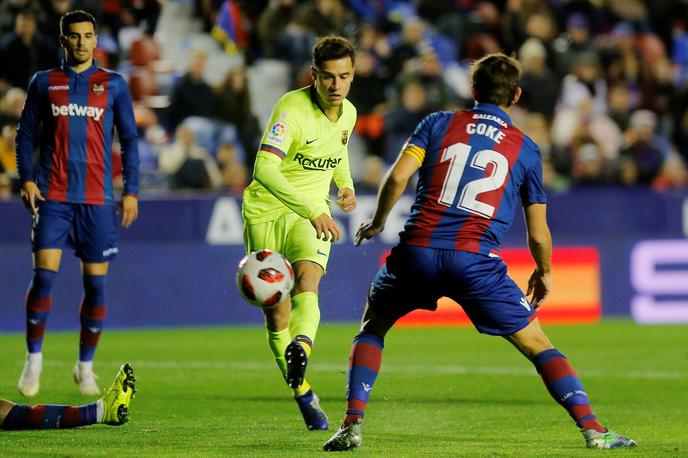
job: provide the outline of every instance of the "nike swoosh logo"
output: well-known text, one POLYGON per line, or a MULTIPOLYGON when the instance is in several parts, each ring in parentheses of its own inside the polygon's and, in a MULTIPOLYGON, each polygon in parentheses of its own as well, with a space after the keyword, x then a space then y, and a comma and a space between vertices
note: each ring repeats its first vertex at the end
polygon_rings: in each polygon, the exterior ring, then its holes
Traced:
POLYGON ((308 145, 316 141, 317 139, 318 138, 311 140, 306 140, 306 145, 308 145))
POLYGON ((317 248, 316 253, 323 256, 327 256, 327 254, 322 252, 318 249, 317 248))

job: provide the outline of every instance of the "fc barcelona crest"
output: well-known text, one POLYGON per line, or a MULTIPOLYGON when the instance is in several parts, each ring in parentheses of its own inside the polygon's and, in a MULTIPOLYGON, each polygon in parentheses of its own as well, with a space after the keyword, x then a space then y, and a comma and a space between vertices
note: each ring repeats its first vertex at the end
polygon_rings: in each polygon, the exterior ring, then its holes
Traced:
POLYGON ((343 130, 342 132, 341 139, 341 143, 344 145, 346 145, 348 140, 348 130, 343 130))
POLYGON ((103 94, 105 89, 104 85, 102 84, 94 83, 92 86, 93 93, 97 96, 99 96, 103 94))

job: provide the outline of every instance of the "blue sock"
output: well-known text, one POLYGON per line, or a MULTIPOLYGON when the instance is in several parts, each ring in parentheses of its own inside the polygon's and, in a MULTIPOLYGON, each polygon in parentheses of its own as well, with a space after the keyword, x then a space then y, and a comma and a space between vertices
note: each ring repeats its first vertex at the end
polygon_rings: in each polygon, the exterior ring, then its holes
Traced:
POLYGON ((556 349, 549 349, 537 354, 533 359, 533 363, 551 395, 558 403, 564 407, 580 429, 594 429, 601 432, 607 431, 598 421, 591 408, 589 400, 581 382, 576 373, 569 363, 565 356, 556 349))
POLYGON ((29 353, 36 353, 42 351, 43 339, 47 322, 51 307, 51 298, 50 294, 57 272, 50 270, 39 268, 34 269, 32 278, 26 298, 26 337, 27 349, 29 353))
POLYGON ((51 405, 47 404, 35 405, 31 406, 27 405, 17 405, 13 406, 1 425, 2 429, 9 430, 42 429, 47 429, 70 428, 97 423, 97 403, 91 403, 83 406, 51 405))
POLYGON ((83 275, 84 293, 80 311, 81 330, 80 334, 79 351, 79 361, 85 362, 92 361, 94 356, 101 333, 104 320, 107 312, 107 308, 105 304, 105 295, 106 275, 83 275))
POLYGON ((380 369, 384 342, 384 338, 372 333, 362 331, 354 338, 349 363, 349 370, 347 376, 347 409, 344 424, 347 425, 363 417, 368 400, 380 369))

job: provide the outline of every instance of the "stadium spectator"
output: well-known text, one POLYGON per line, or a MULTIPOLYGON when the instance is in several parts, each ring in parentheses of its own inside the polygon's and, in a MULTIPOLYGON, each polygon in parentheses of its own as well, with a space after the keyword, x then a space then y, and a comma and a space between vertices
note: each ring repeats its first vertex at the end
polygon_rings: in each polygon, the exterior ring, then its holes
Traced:
POLYGON ((656 191, 663 191, 677 189, 685 189, 688 185, 688 169, 683 159, 676 153, 672 152, 665 160, 659 175, 652 181, 652 189, 656 191))
POLYGON ((0 122, 16 122, 19 120, 26 96, 26 92, 22 89, 18 87, 13 87, 6 91, 0 102, 0 122))
POLYGON ((387 110, 387 101, 385 96, 386 82, 378 72, 379 65, 374 54, 366 49, 359 49, 356 54, 356 84, 352 86, 348 99, 357 107, 358 115, 355 130, 356 135, 363 139, 366 153, 378 155, 383 154, 383 140, 384 115, 387 110))
POLYGON ((58 62, 58 49, 54 42, 55 38, 49 39, 38 30, 34 11, 28 8, 24 8, 18 12, 15 18, 14 32, 4 36, 0 44, 0 79, 6 80, 10 85, 22 88, 27 88, 30 78, 36 71, 46 69, 55 66, 58 62))
POLYGON ((40 2, 44 8, 39 17, 38 27, 41 33, 49 40, 56 40, 60 33, 59 26, 59 20, 62 15, 72 9, 72 0, 44 0, 40 2))
POLYGON ((177 126, 187 118, 193 116, 198 116, 208 118, 214 118, 217 113, 216 98, 215 94, 204 78, 206 66, 207 54, 199 49, 192 51, 189 61, 188 69, 184 76, 177 83, 174 87, 172 92, 171 101, 168 111, 172 129, 176 129, 177 126))
POLYGON ((182 124, 177 127, 173 144, 162 147, 158 160, 160 170, 168 175, 170 179, 171 188, 215 189, 222 185, 222 177, 216 162, 206 149, 195 143, 195 134, 187 125, 182 124))
POLYGON ((620 129, 624 131, 628 128, 632 111, 631 94, 625 83, 616 83, 609 89, 608 112, 609 116, 617 125, 620 129))
POLYGON ((392 52, 392 47, 388 39, 387 35, 380 31, 375 24, 368 22, 359 24, 356 35, 356 40, 357 49, 366 51, 372 54, 375 60, 377 70, 380 76, 388 83, 391 78, 389 67, 389 62, 392 52))
POLYGON ((217 153, 217 160, 222 178, 222 183, 225 188, 229 189, 233 195, 240 197, 248 182, 248 168, 238 155, 237 149, 232 143, 223 143, 219 145, 217 153))
POLYGON ((579 56, 584 53, 597 55, 597 51, 591 39, 590 26, 589 19, 582 13, 577 12, 570 15, 566 22, 566 31, 555 40, 552 45, 554 53, 553 57, 556 64, 556 74, 561 78, 570 73, 572 68, 576 63, 579 56))
POLYGON ((357 182, 357 189, 370 192, 376 192, 386 172, 387 164, 378 156, 371 155, 365 158, 364 162, 362 175, 357 182))
POLYGON ((412 130, 418 122, 426 116, 430 111, 428 104, 425 86, 418 81, 412 80, 406 83, 402 90, 400 103, 391 110, 385 117, 384 125, 385 133, 385 145, 383 157, 386 163, 391 164, 408 137, 408 132, 412 130))
POLYGON ((521 47, 519 51, 519 59, 524 69, 524 71, 521 82, 521 87, 523 88, 522 107, 531 112, 541 113, 548 118, 552 118, 559 92, 558 81, 553 73, 546 65, 547 53, 543 44, 537 38, 529 38, 521 47))
POLYGON ((0 201, 8 201, 14 198, 13 186, 13 182, 12 178, 9 173, 1 172, 0 170, 0 201))
POLYGON ((248 157, 245 162, 252 167, 260 138, 261 134, 257 117, 254 115, 248 83, 248 76, 245 68, 239 67, 229 71, 223 83, 217 90, 217 116, 219 120, 232 124, 237 130, 240 142, 248 157))
POLYGON ((657 177, 661 170, 665 160, 671 152, 671 147, 667 139, 655 132, 657 125, 657 115, 648 110, 638 110, 631 115, 629 128, 626 132, 626 146, 621 150, 621 155, 632 159, 637 167, 637 181, 642 184, 648 185, 657 177))
POLYGON ((295 8, 297 4, 297 0, 271 0, 260 15, 257 24, 257 33, 259 38, 262 57, 265 58, 284 59, 275 45, 285 32, 287 25, 292 22, 295 8))
POLYGON ((397 87, 404 89, 408 81, 414 81, 423 85, 426 95, 426 101, 428 109, 432 111, 436 110, 456 108, 458 100, 452 89, 445 80, 442 65, 434 49, 428 46, 420 49, 417 57, 407 61, 404 70, 397 78, 397 87))
POLYGON ((0 3, 0 36, 7 34, 13 31, 15 27, 15 18, 20 11, 24 10, 31 5, 32 0, 7 0, 0 3))
POLYGON ((309 0, 297 6, 294 17, 316 36, 339 35, 343 34, 346 23, 349 18, 349 14, 348 10, 344 8, 340 0, 309 0))
POLYGON ((275 54, 282 60, 288 62, 290 66, 291 77, 290 86, 298 85, 302 83, 305 78, 304 73, 307 71, 310 60, 310 52, 317 38, 316 33, 309 29, 302 16, 295 16, 287 25, 283 32, 277 39, 274 45, 275 54))
POLYGON ((561 89, 561 95, 558 102, 558 109, 572 109, 576 110, 583 115, 590 114, 605 114, 607 111, 607 86, 602 73, 597 55, 590 53, 583 53, 578 55, 575 62, 572 67, 571 72, 564 77, 561 89))
POLYGON ((4 123, 0 124, 1 128, 0 129, 0 173, 4 173, 10 176, 16 176, 17 172, 16 161, 16 123, 11 121, 7 121, 4 123))
POLYGON ((389 74, 392 78, 400 74, 404 68, 407 61, 418 56, 422 45, 427 45, 424 40, 425 25, 422 19, 415 17, 410 17, 402 25, 401 34, 397 43, 393 45, 387 63, 389 74))

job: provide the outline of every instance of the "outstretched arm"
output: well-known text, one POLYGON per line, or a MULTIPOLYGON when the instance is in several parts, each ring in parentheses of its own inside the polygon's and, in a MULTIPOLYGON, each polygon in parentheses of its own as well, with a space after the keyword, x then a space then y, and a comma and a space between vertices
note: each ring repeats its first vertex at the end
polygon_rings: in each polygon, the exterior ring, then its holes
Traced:
POLYGON ((359 246, 363 239, 369 239, 382 231, 388 216, 393 207, 401 196, 406 188, 410 178, 419 168, 420 164, 417 158, 409 154, 402 152, 395 163, 386 175, 378 193, 376 209, 372 219, 362 223, 357 232, 355 238, 355 245, 359 246))
POLYGON ((552 243, 551 235, 546 220, 546 204, 532 204, 524 208, 527 230, 528 244, 531 254, 536 264, 536 268, 531 275, 528 284, 528 288, 526 294, 530 296, 530 301, 536 309, 540 307, 551 289, 551 265, 552 243))

